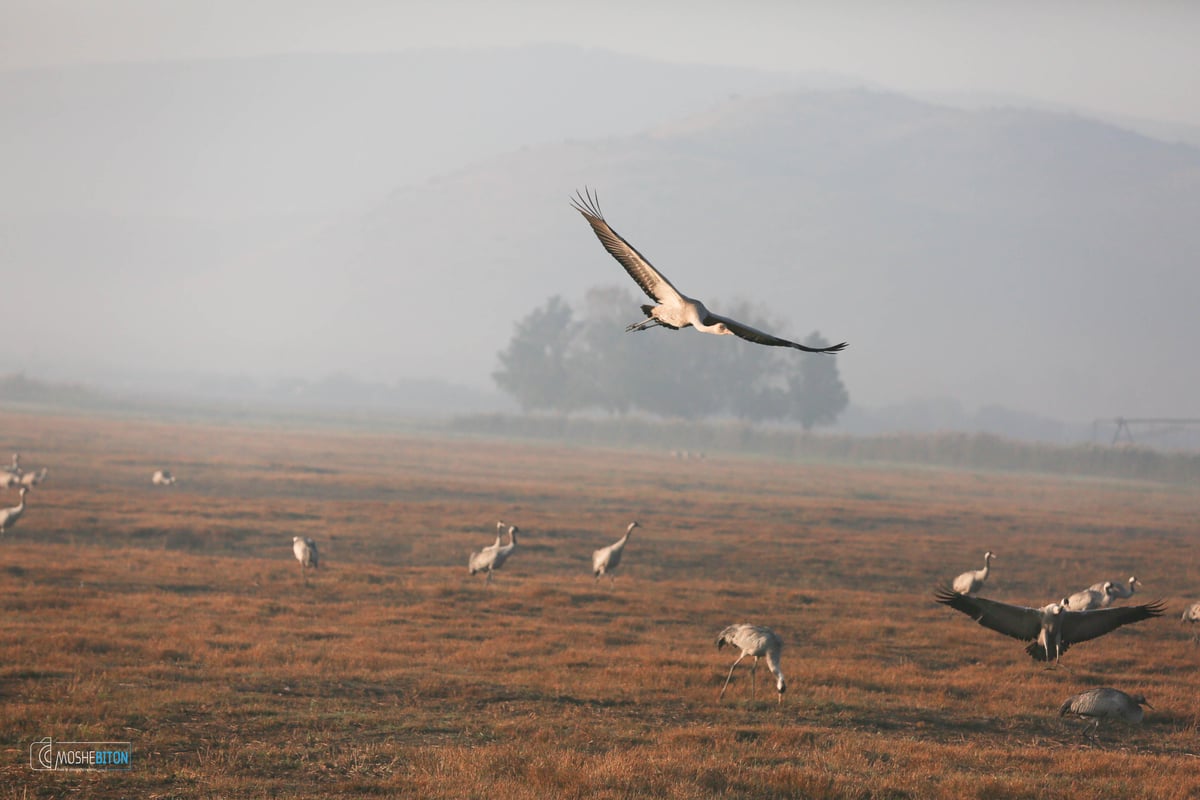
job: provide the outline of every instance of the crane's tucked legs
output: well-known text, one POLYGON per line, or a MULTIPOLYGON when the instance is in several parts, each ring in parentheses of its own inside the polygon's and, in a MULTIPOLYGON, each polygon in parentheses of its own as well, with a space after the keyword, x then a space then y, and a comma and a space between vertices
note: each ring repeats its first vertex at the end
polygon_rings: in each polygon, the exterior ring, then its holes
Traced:
POLYGON ((650 327, 662 325, 662 323, 656 318, 650 317, 642 321, 630 324, 625 330, 627 332, 640 331, 648 329, 650 327))

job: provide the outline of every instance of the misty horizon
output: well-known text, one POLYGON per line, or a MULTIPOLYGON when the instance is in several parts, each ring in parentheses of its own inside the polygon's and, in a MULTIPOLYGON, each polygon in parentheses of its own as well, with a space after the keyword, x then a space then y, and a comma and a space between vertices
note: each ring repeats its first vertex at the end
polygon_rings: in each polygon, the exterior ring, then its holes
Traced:
POLYGON ((10 184, 0 201, 1 265, 22 298, 8 322, 21 335, 0 341, 0 373, 109 386, 169 387, 240 375, 266 384, 343 375, 364 383, 441 382, 483 396, 495 393, 490 374, 518 319, 556 293, 576 304, 590 287, 630 285, 565 202, 584 184, 598 189, 610 222, 680 286, 716 307, 748 300, 797 338, 816 330, 852 346, 838 358, 854 407, 877 410, 946 398, 972 414, 991 406, 1077 423, 1110 416, 1193 416, 1196 374, 1186 368, 1187 343, 1198 335, 1186 301, 1200 291, 1188 269, 1200 249, 1191 228, 1200 173, 1200 149, 1180 142, 1191 133, 1116 102, 1095 116, 1031 96, 1024 108, 1009 87, 916 87, 905 93, 827 65, 808 72, 766 61, 749 69, 574 46, 432 43, 421 51, 317 56, 185 51, 161 64, 148 53, 101 70, 32 64, 0 69, 0 95, 12 113, 0 132, 10 184))

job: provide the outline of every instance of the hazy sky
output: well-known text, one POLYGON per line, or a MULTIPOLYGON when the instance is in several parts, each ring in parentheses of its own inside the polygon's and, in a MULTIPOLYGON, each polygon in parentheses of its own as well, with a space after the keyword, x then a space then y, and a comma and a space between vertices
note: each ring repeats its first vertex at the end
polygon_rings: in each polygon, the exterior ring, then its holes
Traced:
POLYGON ((805 2, 801 0, 669 0, 608 0, 604 2, 439 0, 0 0, 0 69, 74 63, 254 55, 267 53, 384 51, 433 46, 511 45, 551 41, 594 46, 666 60, 843 73, 906 91, 992 91, 1104 111, 1200 125, 1200 4, 1186 0, 955 2, 931 0, 912 2, 805 2))

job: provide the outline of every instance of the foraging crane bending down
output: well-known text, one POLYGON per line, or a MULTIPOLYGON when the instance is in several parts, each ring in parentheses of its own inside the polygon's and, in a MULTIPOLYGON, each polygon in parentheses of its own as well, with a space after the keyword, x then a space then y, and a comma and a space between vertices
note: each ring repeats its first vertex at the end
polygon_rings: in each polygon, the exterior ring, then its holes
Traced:
POLYGON ((701 301, 683 295, 631 245, 609 226, 598 206, 598 197, 593 193, 577 194, 571 202, 573 207, 583 215, 608 253, 616 259, 639 286, 657 305, 643 305, 642 310, 647 319, 630 325, 626 328, 627 332, 644 330, 650 327, 661 326, 675 330, 692 326, 698 331, 717 335, 730 334, 756 344, 789 347, 814 353, 835 353, 848 346, 845 342, 828 347, 814 348, 774 336, 729 318, 710 312, 701 301))
POLYGON ((490 584, 494 571, 500 569, 516 548, 519 529, 516 525, 509 525, 508 530, 510 540, 507 545, 487 547, 476 553, 472 553, 469 560, 469 574, 474 575, 480 571, 487 570, 485 585, 490 584))
POLYGON ((754 657, 751 682, 753 699, 755 694, 757 662, 760 657, 765 657, 768 668, 777 678, 778 701, 781 705, 783 694, 786 690, 786 682, 780 667, 780 654, 783 640, 768 627, 746 624, 734 624, 721 631, 716 642, 719 650, 726 644, 741 648, 741 654, 731 667, 718 699, 723 697, 734 670, 740 661, 748 655, 754 657))
POLYGON ((636 520, 629 524, 623 537, 613 544, 593 552, 593 571, 597 582, 602 575, 608 574, 611 582, 615 585, 615 579, 611 573, 620 565, 623 550, 633 529, 640 526, 636 520))
MULTIPOLYGON (((1113 599, 1127 599, 1133 596, 1136 586, 1142 585, 1140 581, 1134 576, 1130 576, 1127 582, 1111 582, 1112 588, 1107 600, 1102 606, 1110 605, 1113 599)), ((1090 588, 1094 590, 1103 588, 1104 583, 1093 584, 1090 588)))
POLYGON ((152 477, 152 485, 173 485, 176 481, 176 479, 169 470, 156 470, 152 477))
POLYGON ((1099 589, 1095 588, 1089 588, 1075 593, 1064 599, 1063 604, 1066 609, 1072 611, 1082 611, 1107 607, 1111 602, 1114 586, 1113 582, 1109 581, 1101 584, 1099 589))
POLYGON ((1163 607, 1162 601, 1142 605, 1080 611, 1070 611, 1065 608, 1065 601, 1050 604, 1041 608, 1030 608, 977 597, 971 597, 940 586, 935 593, 936 601, 970 616, 983 626, 1017 639, 1030 642, 1025 651, 1036 661, 1057 661, 1071 645, 1098 637, 1123 625, 1162 615, 1163 607))
POLYGON ((20 490, 20 501, 17 506, 0 509, 0 534, 5 533, 7 527, 10 527, 17 522, 24 512, 26 506, 25 497, 29 487, 22 486, 20 490))
POLYGON ((307 567, 311 567, 315 569, 319 567, 319 557, 317 545, 313 539, 299 536, 293 536, 293 551, 301 566, 303 576, 307 567))
POLYGON ((21 485, 32 488, 43 482, 46 478, 48 472, 48 468, 42 466, 41 470, 35 473, 27 473, 21 476, 20 481, 21 485))
POLYGON ((962 573, 954 579, 952 586, 955 592, 966 595, 973 595, 979 591, 990 574, 990 562, 995 556, 990 550, 984 553, 985 563, 984 568, 980 570, 972 570, 962 573))
POLYGON ((1154 708, 1141 693, 1131 695, 1116 689, 1104 687, 1089 690, 1067 699, 1059 709, 1059 716, 1072 715, 1092 722, 1090 729, 1086 726, 1082 729, 1084 738, 1096 739, 1101 722, 1107 719, 1119 719, 1131 724, 1141 723, 1144 716, 1142 705, 1154 708))

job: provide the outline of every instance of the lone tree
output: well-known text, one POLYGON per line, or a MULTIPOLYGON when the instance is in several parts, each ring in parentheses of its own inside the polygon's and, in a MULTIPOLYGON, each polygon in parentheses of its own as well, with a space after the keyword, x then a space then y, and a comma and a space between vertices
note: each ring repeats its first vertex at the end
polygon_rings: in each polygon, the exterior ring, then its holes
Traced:
POLYGON ((513 396, 525 411, 540 410, 567 412, 579 406, 568 356, 572 336, 573 316, 570 306, 559 296, 553 296, 541 307, 535 309, 518 323, 507 348, 498 354, 500 367, 492 376, 499 388, 513 396))
MULTIPOLYGON (((831 425, 848 405, 849 397, 839 375, 836 358, 819 355, 814 355, 800 359, 795 371, 788 376, 788 383, 791 400, 791 416, 798 420, 806 432, 816 425, 831 425)), ((801 343, 811 347, 827 347, 830 343, 814 331, 801 343)))

